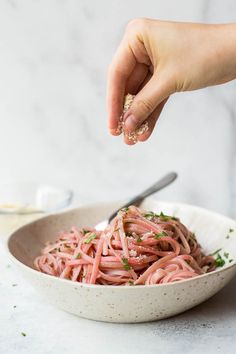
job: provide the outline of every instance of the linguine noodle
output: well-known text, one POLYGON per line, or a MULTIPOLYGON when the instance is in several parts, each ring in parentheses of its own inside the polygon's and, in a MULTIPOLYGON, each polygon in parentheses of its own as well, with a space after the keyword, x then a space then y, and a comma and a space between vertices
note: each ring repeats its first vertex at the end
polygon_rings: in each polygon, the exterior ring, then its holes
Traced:
POLYGON ((83 283, 109 285, 147 285, 168 283, 195 277, 214 270, 216 266, 214 257, 204 255, 202 250, 196 239, 194 234, 190 231, 175 217, 149 212, 143 212, 134 205, 120 211, 110 225, 103 231, 98 231, 94 229, 79 229, 72 227, 70 231, 60 233, 54 243, 48 243, 42 251, 42 254, 35 259, 34 264, 37 270, 50 275, 83 283))

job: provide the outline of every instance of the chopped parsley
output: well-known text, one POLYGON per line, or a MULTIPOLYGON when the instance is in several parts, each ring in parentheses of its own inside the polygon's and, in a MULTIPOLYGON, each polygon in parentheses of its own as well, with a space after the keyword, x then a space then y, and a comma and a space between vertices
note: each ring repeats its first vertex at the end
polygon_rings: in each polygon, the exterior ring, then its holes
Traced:
POLYGON ((126 258, 122 258, 122 262, 124 266, 125 271, 126 270, 130 270, 131 268, 128 262, 128 259, 126 258))
POLYGON ((155 234, 154 239, 157 239, 167 236, 167 233, 163 231, 162 232, 155 234))
POLYGON ((159 217, 159 215, 154 213, 155 212, 150 212, 152 211, 149 212, 145 214, 144 215, 145 218, 149 220, 150 220, 155 217, 159 217))
POLYGON ((218 249, 214 252, 209 255, 213 256, 219 253, 222 249, 221 247, 220 249, 218 249))
POLYGON ((26 335, 26 333, 22 332, 21 331, 21 335, 25 337, 26 335))
POLYGON ((134 282, 133 281, 129 281, 129 285, 134 285, 134 282))
POLYGON ((84 243, 87 244, 89 244, 92 240, 96 238, 96 234, 94 233, 93 233, 86 239, 85 239, 84 243))
POLYGON ((122 212, 128 212, 129 208, 130 207, 127 207, 120 209, 122 212))
POLYGON ((78 259, 82 258, 81 257, 81 253, 79 252, 75 258, 78 259))
POLYGON ((165 221, 167 221, 171 219, 174 220, 178 220, 178 218, 174 216, 165 215, 161 210, 160 217, 161 219, 165 221))
POLYGON ((229 234, 230 233, 234 232, 234 229, 230 228, 229 230, 229 234))
POLYGON ((139 243, 143 241, 141 237, 140 236, 136 239, 136 243, 137 242, 139 243))
POLYGON ((226 239, 229 239, 231 237, 228 235, 227 234, 226 239))
POLYGON ((84 235, 90 232, 89 230, 83 229, 83 233, 84 235))
POLYGON ((149 211, 151 212, 149 212, 145 214, 144 213, 144 217, 148 219, 149 220, 150 220, 155 217, 159 217, 162 221, 167 221, 172 219, 173 220, 180 220, 177 217, 173 216, 165 215, 161 210, 160 214, 156 214, 156 213, 149 211))
POLYGON ((217 254, 217 258, 215 259, 215 263, 217 267, 223 267, 225 264, 225 260, 219 255, 221 254, 217 254))
POLYGON ((13 287, 17 286, 19 284, 14 283, 16 284, 12 284, 13 287))
POLYGON ((224 252, 224 257, 228 259, 229 255, 229 253, 228 252, 224 252))
POLYGON ((165 221, 169 220, 170 218, 170 216, 166 215, 161 211, 160 216, 161 219, 165 221))
POLYGON ((230 263, 234 261, 233 259, 230 259, 229 262, 230 263))

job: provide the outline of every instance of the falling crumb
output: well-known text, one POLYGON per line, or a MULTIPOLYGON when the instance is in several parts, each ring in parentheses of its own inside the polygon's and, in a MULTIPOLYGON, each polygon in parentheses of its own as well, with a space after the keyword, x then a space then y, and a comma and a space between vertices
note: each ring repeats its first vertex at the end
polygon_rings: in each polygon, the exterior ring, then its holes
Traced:
POLYGON ((13 287, 17 286, 19 284, 14 283, 16 284, 12 284, 13 287))
POLYGON ((138 128, 133 132, 128 133, 124 131, 124 124, 123 117, 124 115, 128 110, 131 106, 132 103, 135 96, 136 95, 127 94, 125 97, 123 109, 123 113, 120 118, 120 120, 118 124, 117 133, 120 134, 123 132, 123 133, 127 138, 135 143, 138 141, 138 136, 140 136, 147 132, 149 128, 148 123, 149 122, 145 122, 138 128))
POLYGON ((26 335, 26 333, 22 332, 21 331, 21 335, 25 337, 26 335))

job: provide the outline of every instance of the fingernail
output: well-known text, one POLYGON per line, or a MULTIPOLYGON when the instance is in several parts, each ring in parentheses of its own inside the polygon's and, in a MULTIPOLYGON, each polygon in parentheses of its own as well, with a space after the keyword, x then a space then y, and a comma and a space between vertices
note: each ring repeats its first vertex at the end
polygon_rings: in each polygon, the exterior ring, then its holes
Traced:
POLYGON ((133 114, 131 114, 125 121, 125 128, 126 130, 131 132, 134 131, 136 126, 137 120, 133 114))

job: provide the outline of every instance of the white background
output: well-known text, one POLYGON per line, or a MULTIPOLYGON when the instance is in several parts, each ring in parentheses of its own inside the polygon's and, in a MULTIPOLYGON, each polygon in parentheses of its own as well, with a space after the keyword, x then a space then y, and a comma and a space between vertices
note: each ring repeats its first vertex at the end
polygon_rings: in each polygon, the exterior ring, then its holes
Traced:
POLYGON ((160 198, 200 205, 236 217, 236 150, 235 83, 188 93, 174 95, 164 110, 155 132, 149 142, 132 147, 125 146, 121 139, 109 136, 106 126, 105 93, 107 67, 118 44, 128 20, 137 17, 152 17, 182 21, 227 22, 236 20, 236 2, 232 0, 170 0, 120 1, 112 0, 89 1, 63 0, 59 1, 1 0, 0 5, 0 168, 1 181, 9 180, 45 182, 65 185, 74 189, 79 197, 78 201, 83 203, 101 200, 122 199, 132 195, 146 187, 167 172, 173 169, 179 173, 179 180, 167 190, 160 193, 160 198))

